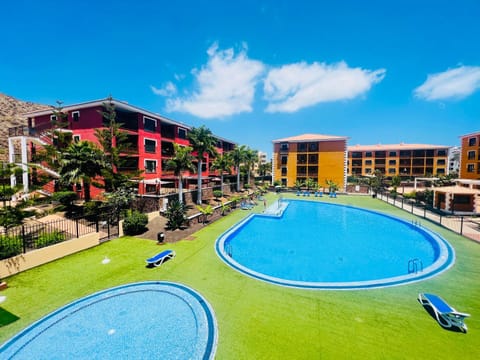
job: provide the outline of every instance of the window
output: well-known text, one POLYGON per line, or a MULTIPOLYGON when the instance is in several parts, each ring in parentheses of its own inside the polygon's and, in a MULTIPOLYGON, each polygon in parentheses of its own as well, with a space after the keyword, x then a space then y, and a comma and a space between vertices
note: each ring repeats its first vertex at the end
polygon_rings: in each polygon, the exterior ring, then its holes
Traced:
POLYGON ((144 151, 148 153, 155 153, 156 151, 156 141, 154 140, 148 139, 144 139, 144 151))
POLYGON ((282 167, 281 172, 281 176, 287 176, 287 169, 286 167, 282 167))
POLYGON ((360 152, 352 152, 351 155, 352 158, 362 158, 362 153, 360 152))
POLYGON ((145 160, 145 172, 148 173, 156 173, 157 160, 145 160))
POLYGON ((437 156, 446 156, 446 150, 438 150, 437 152, 437 156))
POLYGON ((307 160, 307 156, 304 154, 302 155, 297 155, 297 163, 300 164, 306 164, 307 160))
POLYGON ((396 160, 389 160, 389 165, 396 165, 396 160))
POLYGON ((318 150, 318 143, 314 142, 316 143, 310 143, 309 146, 309 151, 312 152, 317 152, 318 150))
POLYGON ((390 151, 389 154, 390 157, 394 157, 397 156, 397 152, 395 151, 390 151))
POLYGON ((474 164, 467 164, 467 172, 474 172, 475 167, 474 164))
POLYGON ((384 151, 376 151, 375 153, 375 157, 378 158, 385 158, 386 156, 386 152, 384 151))
POLYGON ((365 163, 365 165, 372 165, 372 160, 366 160, 365 163))
POLYGON ((395 174, 396 173, 396 169, 394 168, 389 168, 388 171, 389 174, 395 174))
POLYGON ((297 169, 297 175, 300 176, 306 176, 306 166, 298 166, 297 169))
POLYGON ((73 142, 76 143, 80 142, 81 138, 80 139, 80 135, 74 135, 73 138, 73 142))
POLYGON ((186 139, 187 137, 187 130, 183 128, 178 128, 178 138, 182 139, 186 139))
POLYGON ((438 159, 437 161, 437 165, 445 165, 446 161, 445 163, 445 159, 438 159))
POLYGON ((370 168, 366 168, 365 171, 366 174, 371 174, 372 173, 372 169, 370 168))
POLYGON ((468 143, 469 146, 475 146, 476 144, 476 139, 474 136, 473 138, 469 138, 468 143))
POLYGON ((365 152, 365 157, 372 157, 372 152, 365 152))
POLYGON ((280 146, 280 150, 283 151, 288 151, 289 147, 288 148, 288 143, 281 143, 280 146))
POLYGON ((472 160, 475 159, 475 151, 468 151, 468 156, 467 154, 468 160, 472 160))
POLYGON ((55 115, 51 115, 50 118, 51 122, 53 122, 57 121, 57 116, 55 115))
POLYGON ((426 150, 426 156, 429 157, 433 157, 434 155, 434 150, 426 150))
POLYGON ((286 156, 281 156, 281 165, 286 165, 287 163, 288 157, 286 156))
POLYGON ((298 150, 299 152, 303 152, 307 151, 307 144, 305 143, 299 143, 298 146, 298 150))
POLYGON ((318 154, 311 154, 310 156, 309 154, 308 160, 309 164, 317 164, 318 162, 318 154))
POLYGON ((437 169, 437 174, 440 175, 444 175, 445 173, 445 169, 439 168, 441 169, 437 169))
POLYGON ((151 119, 151 118, 144 117, 144 129, 145 131, 154 132, 156 131, 156 127, 157 123, 155 119, 151 119))
POLYGON ((79 121, 80 113, 79 111, 76 111, 72 112, 72 117, 73 121, 77 122, 79 121))

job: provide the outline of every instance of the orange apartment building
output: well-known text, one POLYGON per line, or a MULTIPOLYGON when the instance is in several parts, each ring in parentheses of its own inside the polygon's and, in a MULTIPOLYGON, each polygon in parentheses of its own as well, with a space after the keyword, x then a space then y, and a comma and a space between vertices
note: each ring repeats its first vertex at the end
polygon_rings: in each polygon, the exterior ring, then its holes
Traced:
POLYGON ((272 158, 273 180, 275 181, 279 180, 284 187, 294 187, 296 181, 305 181, 309 178, 318 183, 320 187, 327 187, 327 181, 330 180, 336 183, 341 191, 345 191, 346 181, 346 169, 347 137, 316 134, 306 134, 271 141, 273 142, 273 154, 272 158))
POLYGON ((460 136, 461 140, 460 173, 460 178, 463 179, 480 180, 480 131, 475 133, 468 134, 466 135, 460 136))
POLYGON ((449 146, 418 144, 401 144, 377 145, 357 145, 348 147, 348 176, 368 176, 374 174, 377 169, 387 177, 398 175, 408 177, 414 177, 432 175, 446 175, 448 172, 448 158, 449 146))

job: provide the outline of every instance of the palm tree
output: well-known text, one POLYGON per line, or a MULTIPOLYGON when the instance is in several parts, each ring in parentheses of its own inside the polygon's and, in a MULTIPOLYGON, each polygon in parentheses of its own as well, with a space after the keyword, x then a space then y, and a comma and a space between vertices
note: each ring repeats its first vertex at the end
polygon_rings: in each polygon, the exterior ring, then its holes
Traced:
POLYGON ((253 149, 247 148, 245 155, 245 160, 248 177, 247 175, 247 183, 250 184, 250 180, 251 170, 253 170, 255 164, 258 159, 258 151, 253 149))
POLYGON ((203 125, 197 128, 192 128, 188 133, 188 138, 190 141, 191 146, 196 153, 196 157, 198 161, 197 173, 198 175, 197 187, 198 189, 197 204, 202 204, 202 168, 204 155, 215 156, 217 153, 215 147, 217 140, 213 135, 211 131, 203 125))
POLYGON ((168 160, 166 164, 167 170, 173 170, 174 174, 178 177, 179 185, 179 196, 178 200, 180 204, 183 204, 183 172, 186 170, 190 170, 193 172, 195 171, 195 167, 193 163, 194 159, 195 159, 191 153, 192 151, 192 147, 186 146, 182 146, 178 144, 174 143, 174 157, 168 160))
POLYGON ((233 163, 234 164, 237 175, 237 192, 241 191, 240 190, 240 166, 245 160, 245 156, 247 149, 248 148, 244 145, 240 145, 242 146, 235 146, 235 147, 230 154, 231 154, 233 163))
POLYGON ((219 170, 220 174, 221 184, 221 189, 222 195, 223 197, 223 192, 224 172, 226 171, 231 174, 231 169, 233 165, 233 160, 230 154, 231 153, 225 153, 223 154, 219 154, 214 160, 211 167, 212 170, 219 170))
MULTIPOLYGON (((311 178, 307 178, 304 185, 307 187, 307 191, 311 191, 309 190, 315 188, 316 184, 317 185, 315 181, 311 178)), ((327 182, 328 184, 328 181, 327 182)))
POLYGON ((64 151, 60 164, 60 168, 59 172, 63 181, 68 184, 72 185, 80 181, 83 183, 85 201, 87 202, 91 200, 90 189, 92 181, 95 177, 102 174, 102 170, 108 165, 104 161, 103 152, 92 143, 87 141, 82 141, 77 143, 73 143, 64 151))

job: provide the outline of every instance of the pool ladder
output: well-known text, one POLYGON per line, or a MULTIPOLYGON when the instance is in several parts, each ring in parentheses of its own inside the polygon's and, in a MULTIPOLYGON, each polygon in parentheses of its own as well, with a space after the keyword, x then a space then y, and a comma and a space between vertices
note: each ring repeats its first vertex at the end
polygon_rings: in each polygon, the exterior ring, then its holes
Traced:
POLYGON ((408 263, 408 274, 413 273, 417 274, 419 271, 422 272, 423 272, 423 263, 420 259, 416 258, 412 259, 410 259, 408 263), (420 271, 419 269, 420 266, 420 271))
POLYGON ((232 258, 232 248, 231 244, 228 244, 224 246, 225 252, 228 256, 232 258))

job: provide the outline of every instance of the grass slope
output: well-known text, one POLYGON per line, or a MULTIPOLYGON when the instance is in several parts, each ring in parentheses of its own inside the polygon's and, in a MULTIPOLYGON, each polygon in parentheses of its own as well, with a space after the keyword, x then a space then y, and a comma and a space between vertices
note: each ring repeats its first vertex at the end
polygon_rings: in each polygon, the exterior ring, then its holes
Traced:
MULTIPOLYGON (((65 304, 96 291, 127 283, 148 280, 167 280, 185 284, 200 292, 213 307, 220 328, 216 358, 221 359, 448 359, 460 357, 464 359, 480 359, 480 290, 479 275, 480 245, 440 227, 423 221, 424 225, 444 236, 455 248, 457 259, 455 266, 448 271, 432 279, 412 284, 382 289, 343 291, 300 290, 272 285, 249 278, 229 268, 215 255, 214 244, 217 236, 251 212, 238 210, 195 233, 195 241, 184 241, 160 247, 153 241, 129 237, 113 240, 94 248, 8 278, 9 288, 2 293, 9 298, 0 307, 0 343, 4 341, 34 321, 65 304), (415 299, 419 292, 430 292, 439 294, 460 311, 473 315, 467 321, 470 333, 466 334, 443 330, 415 299), (144 260, 167 247, 176 250, 177 257, 158 268, 146 268, 144 260), (100 264, 105 255, 112 259, 108 265, 100 264)), ((340 203, 386 212, 407 219, 414 217, 379 200, 366 197, 342 196, 336 199, 322 198, 308 198, 312 200, 340 203)), ((268 194, 269 203, 276 201, 277 195, 268 194)), ((262 204, 253 211, 264 209, 262 204)))

